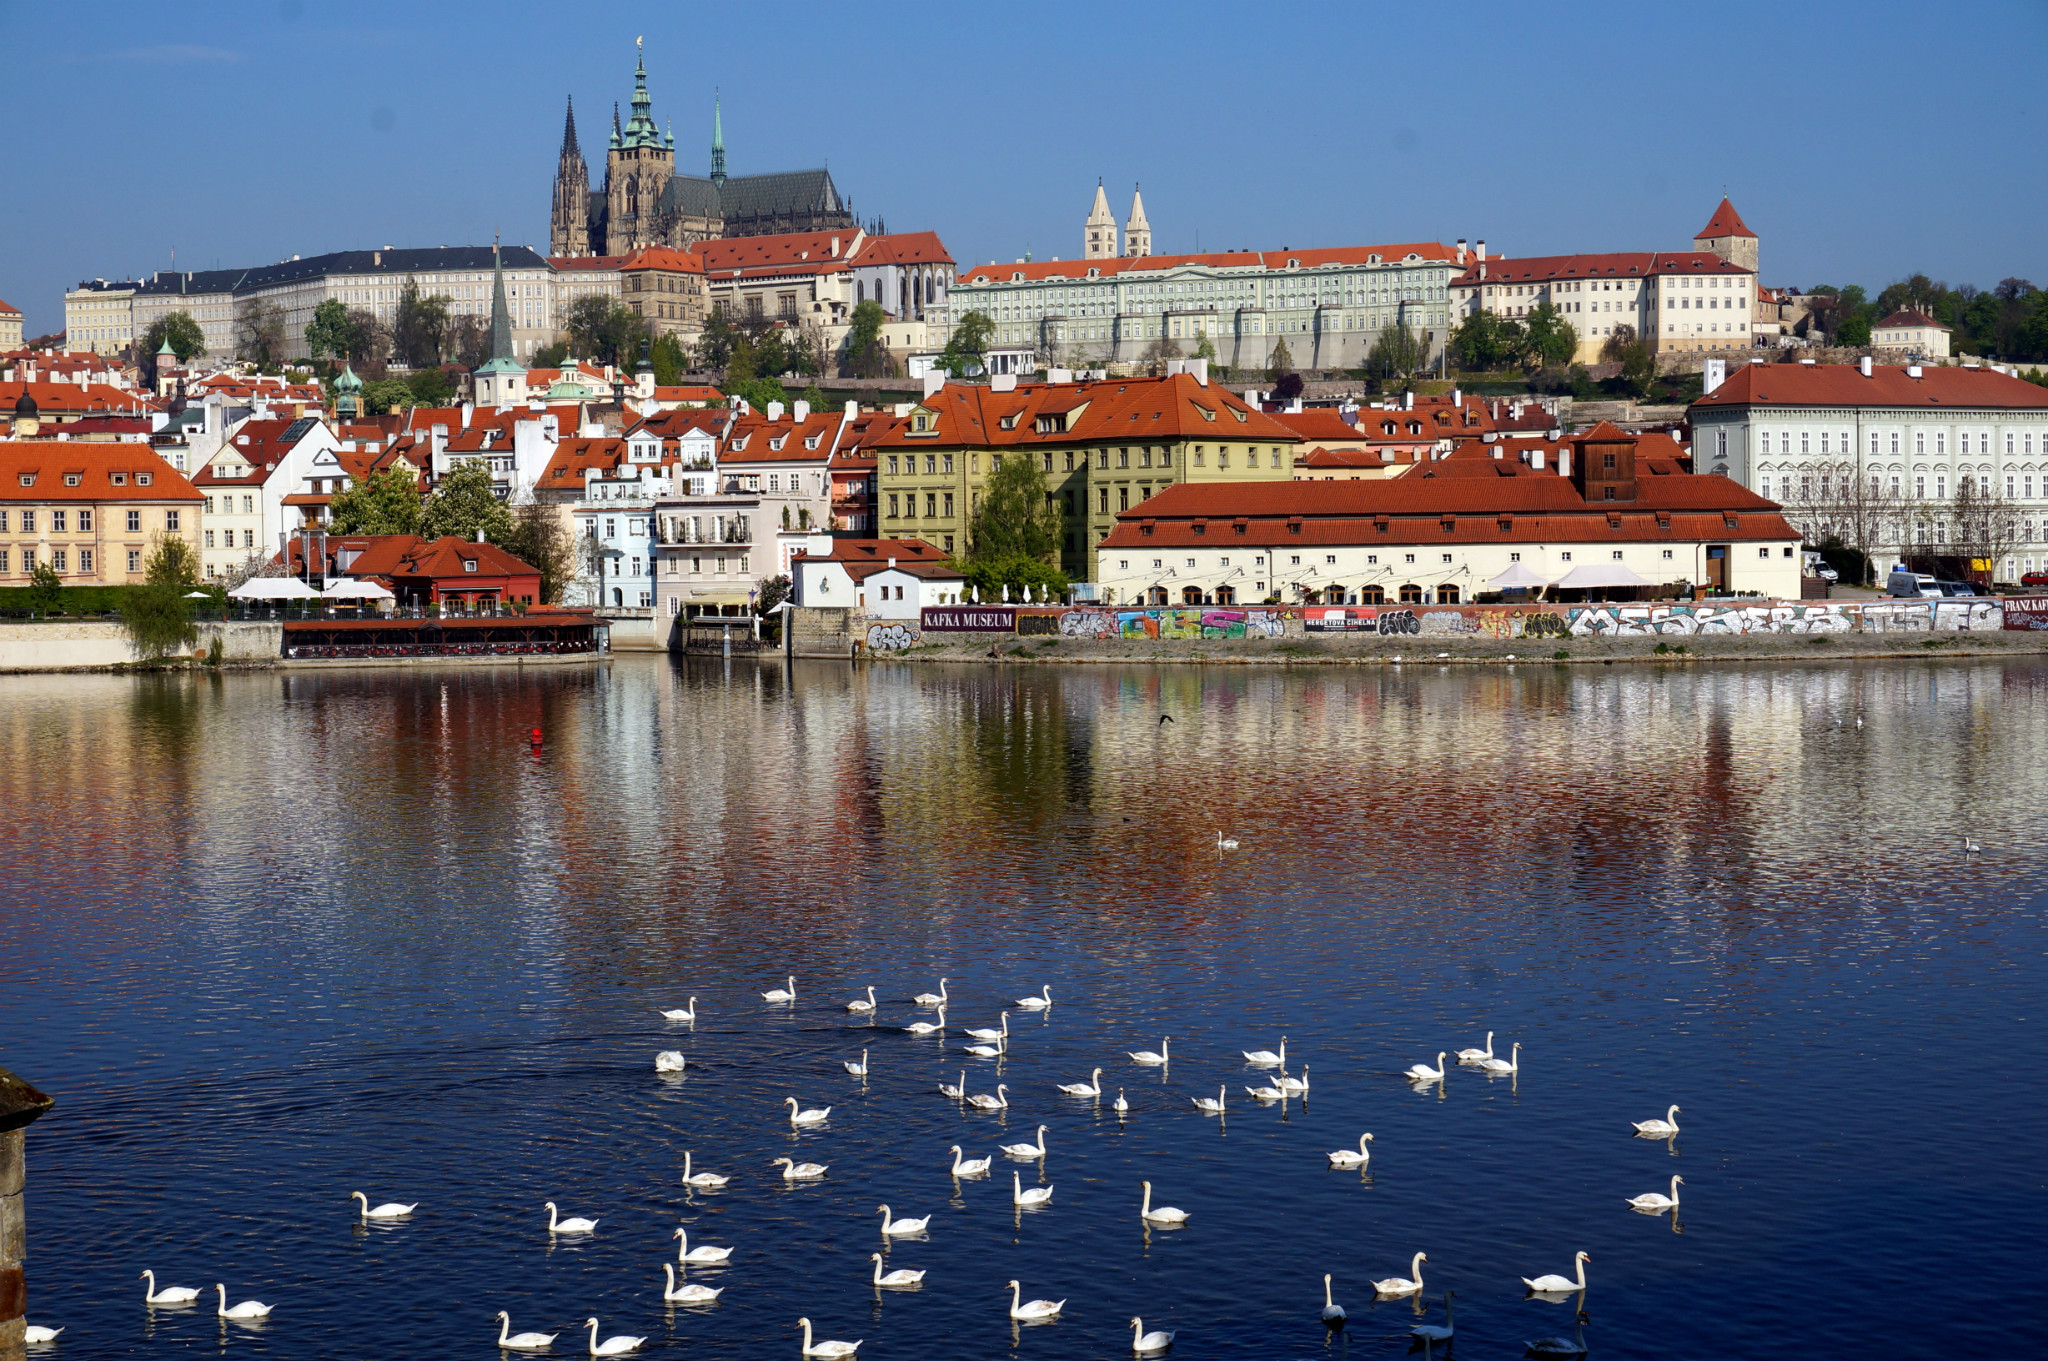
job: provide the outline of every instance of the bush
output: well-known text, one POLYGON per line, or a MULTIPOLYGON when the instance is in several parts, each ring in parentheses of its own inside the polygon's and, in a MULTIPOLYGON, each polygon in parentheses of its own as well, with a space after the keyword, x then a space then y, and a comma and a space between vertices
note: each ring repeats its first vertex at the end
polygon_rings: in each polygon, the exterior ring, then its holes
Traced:
POLYGON ((183 585, 173 582, 158 582, 127 588, 120 618, 133 646, 141 656, 156 660, 188 649, 196 640, 197 632, 183 585))

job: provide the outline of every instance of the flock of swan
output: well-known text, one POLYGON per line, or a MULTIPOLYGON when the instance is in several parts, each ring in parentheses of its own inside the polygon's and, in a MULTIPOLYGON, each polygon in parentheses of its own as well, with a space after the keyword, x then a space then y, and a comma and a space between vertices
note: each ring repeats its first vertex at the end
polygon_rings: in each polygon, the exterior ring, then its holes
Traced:
MULTIPOLYGON (((725 1290, 680 1278, 689 1268, 727 1265, 735 1248, 690 1242, 686 1227, 670 1235, 680 1243, 675 1263, 664 1262, 663 1301, 692 1306, 714 1306, 725 1290)), ((1420 1091, 1436 1087, 1460 1067, 1511 1078, 1519 1074, 1519 1041, 1500 1059, 1489 1031, 1484 1047, 1439 1052, 1434 1065, 1419 1061, 1400 1074, 1420 1091)), ((1270 1071, 1265 1086, 1243 1088, 1256 1101, 1267 1102, 1308 1093, 1308 1065, 1297 1079, 1287 1072, 1287 1039, 1282 1035, 1277 1050, 1240 1051, 1246 1065, 1270 1071)), ((1557 1302, 1586 1292, 1588 1253, 1579 1251, 1570 1276, 1554 1273, 1520 1278, 1528 1296, 1557 1302)), ((1423 1295, 1426 1252, 1414 1252, 1406 1273, 1371 1282, 1375 1299, 1410 1299, 1423 1295)), ((1061 1318, 1067 1300, 1023 1299, 1019 1280, 1006 1281, 1010 1320, 1047 1323, 1061 1318)), ((1008 1084, 997 1083, 992 1093, 970 1093, 964 1068, 956 1083, 939 1083, 939 1094, 973 1110, 1009 1110, 1008 1084)), ((934 1216, 900 1216, 885 1202, 876 1207, 883 1244, 926 1236, 934 1216)), ((551 1350, 563 1332, 513 1332, 510 1313, 500 1310, 499 1348, 532 1354, 551 1350)), ((619 1334, 600 1340, 600 1322, 594 1315, 584 1321, 589 1356, 622 1356, 641 1350, 648 1337, 619 1334)), ((1188 1224, 1188 1211, 1154 1203, 1152 1182, 1140 1181, 1137 1217, 1143 1225, 1173 1228, 1188 1224)), ((420 1203, 378 1202, 359 1191, 349 1193, 361 1221, 395 1223, 411 1218, 420 1203)), ((960 1031, 975 1042, 964 1049, 977 1057, 1000 1058, 1007 1053, 1011 1034, 1006 1010, 995 1027, 960 1031)), ((882 1252, 869 1254, 875 1291, 921 1289, 927 1270, 902 1268, 886 1271, 882 1252)), ((810 1318, 799 1318, 803 1358, 853 1358, 863 1342, 816 1339, 810 1318)), ((230 1305, 225 1284, 214 1285, 220 1319, 256 1325, 268 1320, 274 1306, 252 1299, 230 1305)), ((146 1307, 189 1305, 201 1296, 199 1288, 158 1284, 153 1269, 144 1269, 146 1307)), ((1625 1198, 1628 1208, 1651 1216, 1677 1211, 1683 1176, 1672 1175, 1668 1189, 1625 1198)), ((1571 1338, 1545 1338, 1526 1344, 1531 1356, 1568 1358, 1585 1355, 1581 1309, 1571 1338)), ((543 1202, 550 1238, 595 1234, 600 1219, 562 1215, 555 1201, 543 1202)), ((1132 1353, 1142 1357, 1162 1353, 1174 1345, 1175 1332, 1145 1329, 1141 1315, 1130 1319, 1132 1353)), ((917 995, 915 1005, 936 1012, 938 1020, 902 1026, 914 1035, 945 1033, 948 979, 940 979, 938 992, 917 995)), ((1409 1332, 1425 1346, 1454 1339, 1453 1291, 1444 1293, 1444 1323, 1415 1323, 1409 1332)), ((1048 1125, 1039 1124, 1031 1141, 999 1145, 1002 1156, 1046 1166, 1048 1125)), ((829 1165, 778 1157, 769 1163, 786 1183, 826 1179, 829 1165)), ((810 1107, 790 1096, 783 1103, 792 1130, 816 1129, 829 1121, 831 1106, 810 1107)), ((1673 1103, 1664 1115, 1633 1123, 1637 1138, 1675 1141, 1680 1107, 1673 1103)), ((956 1182, 990 1176, 994 1157, 971 1158, 955 1143, 948 1173, 956 1182)), ((1052 1184, 1027 1188, 1013 1169, 1011 1203, 1019 1209, 1049 1206, 1056 1190, 1052 1184)), ((1365 1131, 1356 1146, 1326 1153, 1331 1167, 1366 1169, 1374 1136, 1365 1131)), ((681 1182, 696 1189, 715 1190, 731 1183, 730 1175, 695 1170, 692 1151, 685 1151, 681 1182)), ((1333 1275, 1325 1274, 1321 1321, 1332 1330, 1344 1328, 1348 1315, 1334 1297, 1333 1275)), ((1098 1100, 1105 1094, 1098 1066, 1085 1082, 1053 1084, 1064 1096, 1098 1100)), ((1168 1069, 1171 1036, 1156 1050, 1125 1051, 1133 1066, 1168 1069)), ((1227 1113, 1228 1084, 1213 1097, 1190 1096, 1193 1107, 1207 1116, 1227 1113)), ((687 1071, 685 1055, 670 1049, 656 1055, 655 1070, 670 1075, 687 1071)), ((873 986, 844 1006, 848 1013, 874 1018, 878 1004, 873 986)), ((1055 1005, 1049 989, 1013 1002, 1020 1009, 1042 1012, 1055 1005)), ((760 994, 767 1003, 794 1003, 797 979, 760 994)), ((28 1343, 53 1344, 64 1329, 28 1324, 28 1343)), ((697 1019, 695 996, 684 1007, 660 1010, 667 1021, 689 1023, 697 1019)), ((859 1062, 842 1062, 851 1077, 868 1078, 870 1049, 864 1048, 859 1062)), ((1121 1124, 1131 1108, 1121 1087, 1112 1106, 1121 1124)))

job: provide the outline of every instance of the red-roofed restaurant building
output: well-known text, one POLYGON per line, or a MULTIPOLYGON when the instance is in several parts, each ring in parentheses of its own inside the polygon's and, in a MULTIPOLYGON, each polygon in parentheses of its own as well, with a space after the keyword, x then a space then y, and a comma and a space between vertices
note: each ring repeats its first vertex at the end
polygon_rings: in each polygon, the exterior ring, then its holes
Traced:
POLYGON ((1386 479, 1173 485, 1118 517, 1115 530, 1097 548, 1097 582, 1109 604, 1463 604, 1513 589, 1585 593, 1590 598, 1636 598, 1648 588, 1684 583, 1720 594, 1746 592, 1796 600, 1800 589, 1799 536, 1775 505, 1724 478, 1686 473, 1668 436, 1632 436, 1604 423, 1568 442, 1512 452, 1501 443, 1466 442, 1446 457, 1386 479))

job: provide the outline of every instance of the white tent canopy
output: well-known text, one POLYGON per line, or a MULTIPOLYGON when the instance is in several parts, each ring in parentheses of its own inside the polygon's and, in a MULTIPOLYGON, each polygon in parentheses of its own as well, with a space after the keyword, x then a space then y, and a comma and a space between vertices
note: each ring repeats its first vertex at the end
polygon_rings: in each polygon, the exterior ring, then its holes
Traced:
POLYGON ((1585 589, 1646 586, 1651 584, 1621 563, 1611 562, 1588 564, 1576 567, 1556 583, 1560 589, 1585 589))
POLYGON ((375 582, 345 578, 332 582, 325 591, 326 598, 335 599, 391 600, 396 598, 391 591, 375 582))
POLYGON ((1516 562, 1486 583, 1487 589, 1496 591, 1521 588, 1528 589, 1540 589, 1550 584, 1545 578, 1537 574, 1520 562, 1516 562))
POLYGON ((231 598, 247 600, 321 599, 319 594, 295 577, 259 578, 251 579, 229 593, 231 598))

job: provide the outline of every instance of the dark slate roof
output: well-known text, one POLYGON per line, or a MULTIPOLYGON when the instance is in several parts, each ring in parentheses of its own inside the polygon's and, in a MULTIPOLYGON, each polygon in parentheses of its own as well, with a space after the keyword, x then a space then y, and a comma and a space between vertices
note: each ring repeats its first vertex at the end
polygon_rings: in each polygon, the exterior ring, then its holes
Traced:
POLYGON ((709 218, 758 218, 789 214, 835 213, 845 210, 828 170, 816 169, 730 177, 721 185, 709 178, 679 174, 672 177, 661 198, 660 211, 709 218))
MULTIPOLYGON (((471 246, 335 252, 248 269, 158 274, 136 291, 143 294, 212 293, 250 289, 337 273, 370 274, 398 276, 444 270, 490 270, 493 264, 492 246, 471 246)), ((529 247, 504 247, 502 254, 506 269, 547 269, 547 262, 529 247)))

